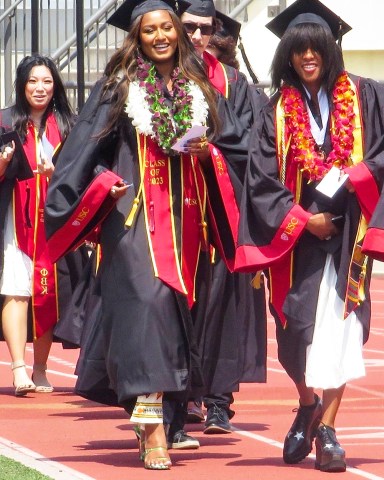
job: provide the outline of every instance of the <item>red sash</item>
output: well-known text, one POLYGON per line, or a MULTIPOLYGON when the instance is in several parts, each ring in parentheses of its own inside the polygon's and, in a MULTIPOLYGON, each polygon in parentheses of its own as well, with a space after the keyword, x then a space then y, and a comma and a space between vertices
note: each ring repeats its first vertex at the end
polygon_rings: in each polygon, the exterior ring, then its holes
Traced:
MULTIPOLYGON (((56 324, 58 316, 56 270, 49 258, 45 236, 44 221, 44 207, 48 185, 47 177, 36 174, 35 178, 22 181, 16 181, 14 193, 14 212, 16 237, 19 248, 33 260, 32 300, 33 330, 34 338, 38 338, 56 324)), ((28 129, 24 149, 29 162, 34 171, 37 167, 37 150, 38 146, 36 133, 32 124, 28 129)), ((55 149, 60 145, 61 139, 54 115, 48 117, 45 132, 47 139, 55 149)))
POLYGON ((178 235, 173 209, 174 205, 172 185, 172 164, 176 159, 172 159, 165 154, 150 137, 139 135, 139 151, 143 200, 148 242, 155 276, 176 290, 187 295, 189 307, 195 302, 195 285, 197 265, 202 244, 202 231, 206 229, 206 225, 204 221, 206 200, 206 188, 203 175, 196 159, 188 155, 180 155, 181 167, 181 186, 180 207, 181 215, 180 235, 178 235))
POLYGON ((101 170, 91 182, 81 196, 81 198, 71 215, 62 227, 54 232, 48 240, 49 253, 51 261, 55 262, 67 253, 74 250, 85 241, 98 243, 98 228, 94 227, 92 229, 88 226, 97 214, 98 218, 98 226, 110 212, 118 200, 112 198, 110 194, 111 187, 119 183, 123 179, 110 170, 101 170))
POLYGON ((229 95, 229 83, 227 75, 224 67, 222 63, 218 61, 215 57, 207 52, 204 52, 203 55, 204 62, 206 63, 207 69, 207 73, 209 80, 216 89, 227 99, 229 95))

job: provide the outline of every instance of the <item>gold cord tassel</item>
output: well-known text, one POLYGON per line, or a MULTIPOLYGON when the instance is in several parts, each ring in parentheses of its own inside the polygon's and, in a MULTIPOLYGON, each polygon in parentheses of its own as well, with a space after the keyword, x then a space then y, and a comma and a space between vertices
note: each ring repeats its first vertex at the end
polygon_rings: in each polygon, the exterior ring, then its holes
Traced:
POLYGON ((262 284, 263 284, 263 272, 259 270, 253 278, 251 282, 252 287, 256 289, 260 289, 262 284))
POLYGON ((367 265, 368 257, 365 257, 365 258, 359 277, 358 299, 357 305, 358 304, 359 305, 366 299, 365 290, 365 281, 367 265))
POLYGON ((126 220, 125 225, 127 227, 131 227, 137 210, 139 203, 139 197, 136 197, 133 202, 133 204, 130 212, 126 220))
POLYGON ((207 226, 208 226, 207 222, 203 221, 200 225, 201 226, 202 236, 202 241, 203 245, 202 249, 205 251, 209 250, 208 249, 208 237, 207 226))

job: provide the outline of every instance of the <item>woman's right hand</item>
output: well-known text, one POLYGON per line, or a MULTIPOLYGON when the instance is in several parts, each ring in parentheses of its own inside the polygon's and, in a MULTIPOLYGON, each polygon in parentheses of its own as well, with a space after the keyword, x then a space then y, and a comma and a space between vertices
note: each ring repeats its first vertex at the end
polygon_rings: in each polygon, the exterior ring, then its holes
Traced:
POLYGON ((114 199, 118 199, 123 196, 124 196, 126 192, 129 187, 129 185, 123 181, 122 181, 117 184, 111 187, 110 194, 114 199))
POLYGON ((337 234, 338 230, 332 221, 334 215, 328 212, 313 214, 308 221, 306 227, 307 230, 321 240, 329 240, 332 236, 337 234))
POLYGON ((12 146, 7 145, 1 153, 0 156, 0 176, 2 176, 5 172, 5 171, 9 164, 12 159, 15 149, 15 144, 12 140, 12 146))

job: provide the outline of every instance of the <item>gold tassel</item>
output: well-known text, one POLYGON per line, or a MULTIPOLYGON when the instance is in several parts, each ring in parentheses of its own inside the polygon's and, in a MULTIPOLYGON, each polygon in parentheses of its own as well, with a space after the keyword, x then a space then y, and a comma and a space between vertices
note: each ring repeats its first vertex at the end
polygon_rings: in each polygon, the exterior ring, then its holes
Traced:
POLYGON ((360 305, 362 301, 366 300, 365 290, 365 286, 366 268, 368 257, 366 257, 362 266, 362 268, 359 277, 358 299, 358 300, 357 304, 360 305))
POLYGON ((137 210, 139 202, 140 201, 138 197, 136 197, 133 202, 133 204, 130 212, 126 220, 125 225, 127 227, 131 227, 137 210))
POLYGON ((200 225, 202 229, 202 236, 203 250, 206 251, 208 250, 208 237, 207 226, 208 226, 207 222, 203 221, 200 225))
POLYGON ((95 251, 96 259, 96 264, 95 273, 97 273, 99 268, 101 257, 101 246, 102 245, 98 244, 96 246, 96 253, 95 251))
POLYGON ((215 264, 216 260, 216 249, 213 247, 211 247, 211 264, 215 264))
POLYGON ((256 289, 260 289, 262 284, 264 283, 263 277, 263 273, 260 269, 253 278, 251 282, 252 287, 256 289))

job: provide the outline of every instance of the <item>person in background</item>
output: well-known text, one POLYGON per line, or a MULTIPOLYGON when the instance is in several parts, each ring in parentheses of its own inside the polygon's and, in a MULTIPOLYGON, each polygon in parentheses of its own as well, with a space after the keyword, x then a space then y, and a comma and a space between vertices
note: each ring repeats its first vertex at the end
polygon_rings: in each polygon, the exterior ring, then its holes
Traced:
POLYGON ((266 26, 281 39, 271 66, 272 85, 275 92, 269 105, 263 110, 263 122, 253 133, 241 214, 236 266, 240 271, 254 271, 269 267, 270 308, 275 319, 279 360, 294 383, 299 397, 299 409, 284 442, 283 459, 288 464, 298 463, 311 452, 314 437, 316 448, 315 468, 325 472, 343 472, 346 468, 345 452, 336 436, 336 419, 347 382, 365 375, 362 348, 369 336, 370 310, 369 285, 373 261, 360 251, 366 228, 383 187, 384 88, 374 81, 352 75, 345 71, 341 48, 336 42, 351 28, 334 13, 317 0, 297 0, 266 26), (322 390, 322 401, 315 391, 322 390))
POLYGON ((46 247, 43 212, 48 184, 54 170, 52 157, 70 131, 74 118, 61 78, 54 62, 50 58, 37 54, 25 57, 19 64, 16 71, 14 105, 0 112, 0 124, 3 132, 16 131, 21 141, 25 156, 16 150, 15 142, 5 148, 0 158, 0 286, 3 334, 11 356, 15 396, 24 396, 30 392, 48 393, 54 390, 46 376, 47 361, 52 342, 52 330, 58 319, 59 299, 56 293, 57 285, 56 268, 48 258, 46 247), (27 320, 30 307, 33 320, 33 354, 34 358, 32 378, 26 373, 25 352, 27 337, 27 320), (23 161, 27 162, 31 178, 20 176, 23 161))
POLYGON ((215 29, 213 33, 210 37, 205 51, 218 59, 221 63, 239 70, 240 64, 237 58, 237 43, 241 27, 241 23, 217 11, 216 10, 215 29))
MULTIPOLYGON (((266 312, 264 288, 261 284, 257 290, 251 287, 252 275, 246 274, 231 274, 217 252, 212 252, 213 278, 206 315, 204 334, 199 329, 199 345, 203 360, 203 370, 206 382, 210 387, 210 394, 205 396, 204 403, 207 410, 204 434, 231 433, 230 418, 235 414, 230 407, 234 400, 232 392, 237 391, 241 382, 265 382, 266 344, 266 312)), ((244 131, 249 131, 253 123, 257 121, 259 109, 269 99, 259 90, 251 91, 246 76, 233 67, 223 64, 207 51, 210 40, 215 33, 217 17, 237 39, 241 24, 216 11, 212 0, 192 0, 190 5, 181 16, 182 23, 196 51, 203 61, 210 81, 219 93, 225 98, 244 131)), ((164 418, 169 425, 168 442, 172 448, 182 449, 199 448, 198 440, 185 433, 184 426, 188 417, 188 406, 179 404, 174 412, 171 407, 164 418)), ((234 183, 240 200, 248 153, 247 143, 236 165, 234 183)), ((200 399, 196 398, 189 402, 189 418, 198 421, 204 419, 200 399)), ((231 131, 233 125, 223 125, 224 129, 231 131)), ((241 152, 241 146, 236 147, 241 152)))
MULTIPOLYGON (((205 311, 205 299, 210 279, 209 247, 210 233, 218 233, 208 207, 208 196, 213 209, 216 195, 210 195, 210 188, 227 179, 224 162, 219 153, 221 133, 216 94, 175 12, 176 2, 172 0, 126 0, 108 20, 109 24, 129 32, 124 41, 107 64, 104 77, 96 84, 61 152, 51 182, 45 209, 46 230, 51 258, 56 259, 74 248, 97 229, 102 255, 97 273, 101 303, 87 322, 87 335, 81 349, 77 370, 78 376, 75 390, 79 395, 110 405, 119 405, 127 411, 132 423, 139 426, 140 455, 147 469, 165 470, 171 467, 163 423, 163 403, 166 397, 184 399, 191 386, 203 387, 199 357, 195 344, 193 325, 197 316, 205 311), (176 143, 193 127, 199 134, 176 150, 176 143), (220 161, 220 175, 211 157, 220 161)), ((186 5, 179 0, 179 9, 186 5)))

